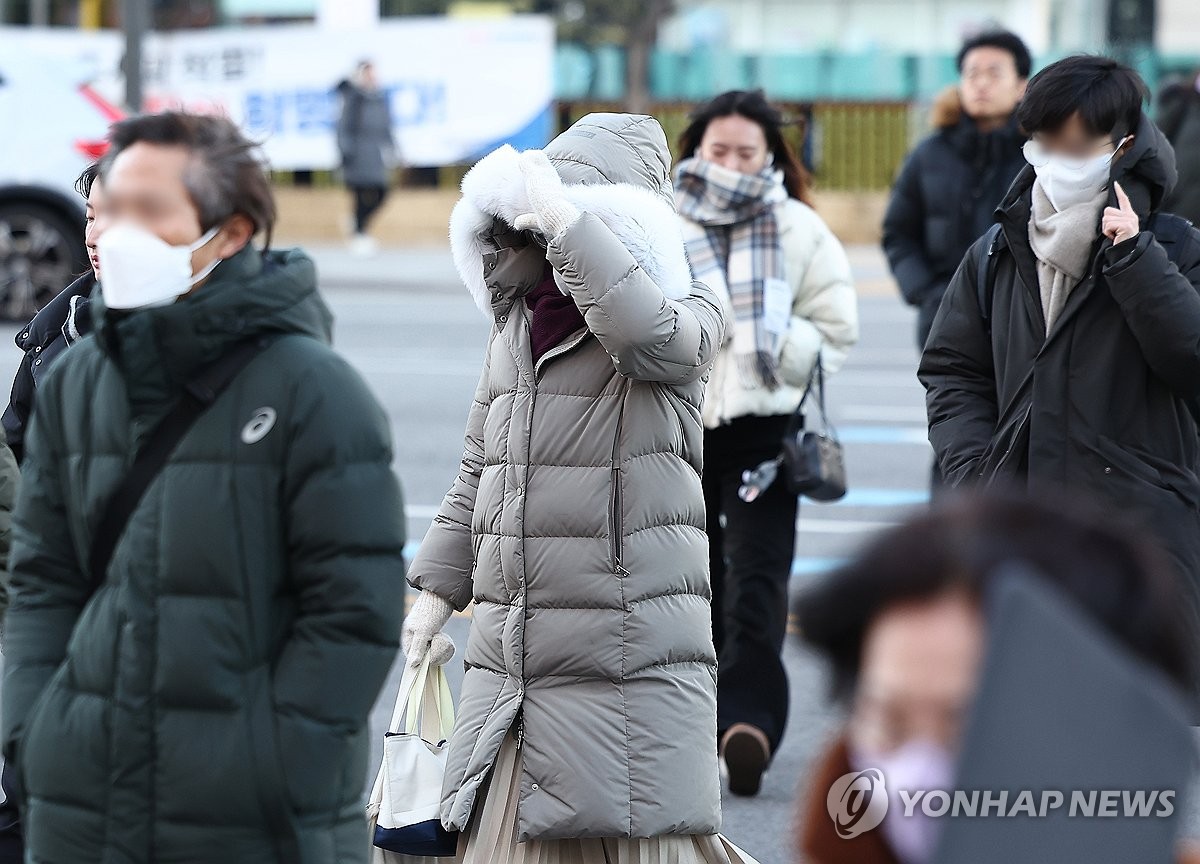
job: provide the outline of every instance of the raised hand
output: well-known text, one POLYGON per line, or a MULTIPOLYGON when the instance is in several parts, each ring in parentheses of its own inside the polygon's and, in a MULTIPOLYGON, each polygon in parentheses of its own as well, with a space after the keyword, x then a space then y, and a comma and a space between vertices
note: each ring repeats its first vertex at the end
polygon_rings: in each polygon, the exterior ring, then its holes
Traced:
POLYGON ((1118 182, 1114 182, 1114 189, 1119 207, 1106 207, 1103 213, 1102 224, 1102 231, 1104 235, 1112 239, 1115 245, 1140 234, 1141 229, 1139 216, 1134 210, 1128 197, 1118 182))

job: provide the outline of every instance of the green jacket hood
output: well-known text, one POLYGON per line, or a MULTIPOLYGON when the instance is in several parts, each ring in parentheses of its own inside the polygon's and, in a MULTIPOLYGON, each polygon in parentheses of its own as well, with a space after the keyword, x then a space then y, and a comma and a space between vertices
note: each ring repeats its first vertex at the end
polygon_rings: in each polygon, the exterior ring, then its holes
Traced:
POLYGON ((333 316, 318 291, 314 262, 298 249, 262 253, 249 247, 223 262, 201 288, 171 305, 138 310, 129 313, 109 311, 103 303, 103 281, 93 296, 98 346, 119 366, 137 414, 147 404, 170 398, 205 366, 215 361, 234 343, 262 334, 303 334, 326 344, 331 342, 333 316))

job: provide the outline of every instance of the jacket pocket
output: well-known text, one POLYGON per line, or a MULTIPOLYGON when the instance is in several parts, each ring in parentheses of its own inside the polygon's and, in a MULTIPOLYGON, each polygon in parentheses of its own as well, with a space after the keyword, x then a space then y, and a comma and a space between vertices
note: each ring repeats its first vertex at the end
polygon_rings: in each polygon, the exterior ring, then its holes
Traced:
MULTIPOLYGON (((265 822, 270 829, 283 861, 304 860, 299 856, 297 827, 292 806, 287 793, 287 785, 272 699, 270 677, 265 675, 262 681, 252 689, 250 720, 251 749, 257 788, 265 822)), ((307 758, 306 754, 292 754, 296 758, 307 758)))
POLYGON ((1106 474, 1116 471, 1129 479, 1139 481, 1175 495, 1184 503, 1194 509, 1200 509, 1200 481, 1190 472, 1185 472, 1165 460, 1160 460, 1149 454, 1143 455, 1105 435, 1098 435, 1096 439, 1095 452, 1103 459, 1106 474))
POLYGON ((1028 462, 1029 430, 1032 410, 1031 403, 1013 419, 999 430, 979 461, 979 478, 985 485, 997 485, 1013 480, 1025 474, 1028 462))
POLYGON ((624 399, 618 415, 613 444, 610 478, 609 520, 610 562, 614 573, 619 576, 627 576, 628 572, 623 565, 623 521, 622 476, 620 450, 620 444, 623 421, 624 399))

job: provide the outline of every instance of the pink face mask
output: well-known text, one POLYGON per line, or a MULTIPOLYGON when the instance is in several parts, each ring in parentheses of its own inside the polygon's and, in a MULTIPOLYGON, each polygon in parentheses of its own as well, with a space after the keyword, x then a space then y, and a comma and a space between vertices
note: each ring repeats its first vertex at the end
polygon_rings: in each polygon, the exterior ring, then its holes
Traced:
POLYGON ((880 827, 890 847, 902 864, 929 864, 932 860, 940 834, 938 819, 931 818, 924 813, 919 802, 913 806, 911 815, 905 817, 905 806, 899 791, 910 793, 944 790, 953 794, 955 762, 953 755, 943 746, 927 739, 913 739, 892 750, 877 751, 851 746, 849 755, 852 769, 859 771, 868 768, 879 768, 883 774, 889 801, 887 813, 880 827))

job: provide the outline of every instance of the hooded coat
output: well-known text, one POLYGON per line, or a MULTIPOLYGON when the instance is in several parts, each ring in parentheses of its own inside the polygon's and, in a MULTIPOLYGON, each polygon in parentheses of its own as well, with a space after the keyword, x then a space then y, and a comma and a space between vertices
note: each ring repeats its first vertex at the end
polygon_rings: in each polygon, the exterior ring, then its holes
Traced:
POLYGON ((39 389, 15 518, 3 701, 4 749, 20 775, 28 860, 55 864, 171 862, 226 864, 366 862, 364 791, 368 753, 367 717, 396 652, 403 587, 403 521, 387 419, 357 373, 328 347, 331 317, 318 293, 312 261, 298 252, 261 254, 248 248, 222 264, 203 288, 174 304, 121 315, 106 314, 99 294, 92 302, 98 332, 64 354, 39 389), (86 566, 93 532, 140 444, 198 372, 242 340, 262 333, 275 337, 196 420, 147 489, 118 541, 106 577, 95 581, 86 566))
POLYGON ((504 737, 519 720, 522 764, 519 839, 714 834, 719 826, 715 673, 703 499, 700 483, 704 379, 724 335, 719 300, 705 287, 691 281, 672 196, 667 145, 661 127, 650 117, 602 114, 585 116, 545 150, 583 215, 543 249, 532 235, 511 229, 516 217, 530 211, 515 150, 503 148, 481 161, 463 180, 463 197, 451 219, 451 243, 461 275, 494 327, 468 422, 461 469, 409 572, 412 585, 447 598, 458 610, 475 601, 457 722, 449 750, 441 821, 451 829, 466 829, 504 737), (533 364, 524 296, 540 282, 547 259, 587 324, 533 364))
MULTIPOLYGON (((1073 289, 1051 332, 1046 334, 1035 259, 1028 238, 1034 172, 1030 167, 1019 176, 997 213, 1006 243, 992 263, 993 285, 989 327, 983 319, 977 285, 979 258, 988 254, 981 241, 973 246, 951 284, 934 324, 918 373, 927 393, 930 440, 947 482, 954 486, 994 483, 1072 492, 1122 515, 1138 517, 1163 540, 1194 593, 1200 585, 1200 438, 1191 407, 1200 396, 1200 232, 1190 229, 1171 259, 1150 230, 1115 246, 1097 227, 1092 263, 1082 282, 1073 289)), ((1144 226, 1176 181, 1172 148, 1148 118, 1143 117, 1131 148, 1113 164, 1112 177, 1123 186, 1144 226)), ((1118 206, 1112 190, 1109 205, 1118 206)))
POLYGON ((933 121, 938 130, 916 147, 904 164, 895 183, 883 223, 883 246, 892 272, 907 303, 918 308, 918 344, 923 347, 942 295, 968 249, 992 224, 994 211, 1025 163, 1020 148, 1023 141, 1014 120, 995 132, 982 133, 962 108, 958 88, 949 88, 935 104, 933 121))

